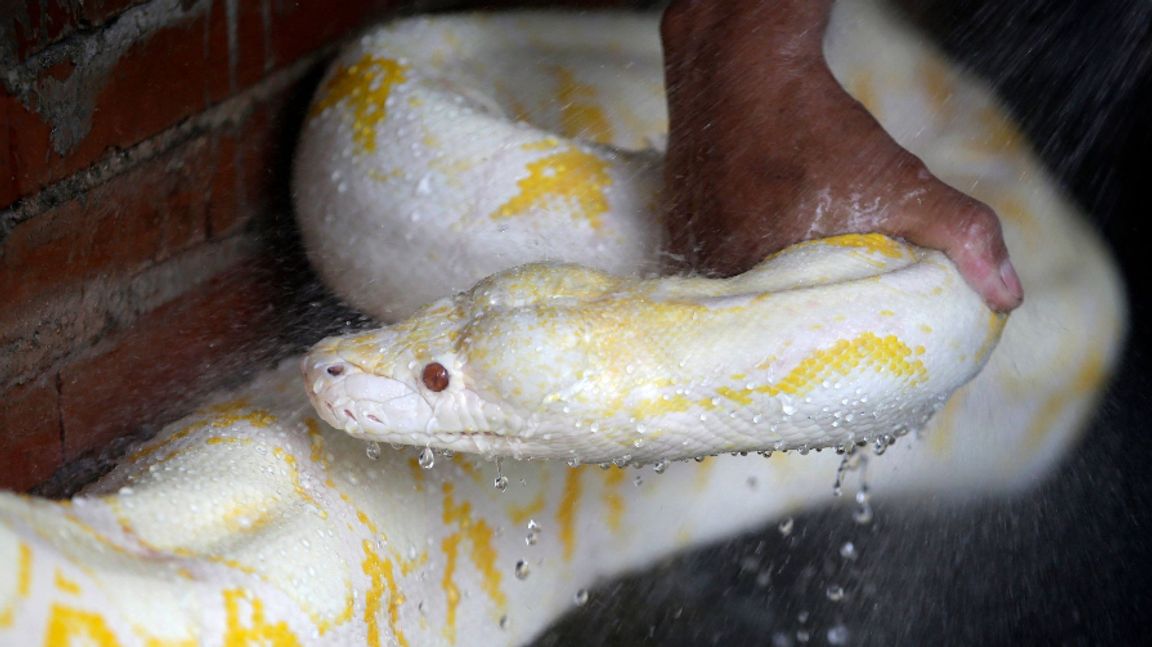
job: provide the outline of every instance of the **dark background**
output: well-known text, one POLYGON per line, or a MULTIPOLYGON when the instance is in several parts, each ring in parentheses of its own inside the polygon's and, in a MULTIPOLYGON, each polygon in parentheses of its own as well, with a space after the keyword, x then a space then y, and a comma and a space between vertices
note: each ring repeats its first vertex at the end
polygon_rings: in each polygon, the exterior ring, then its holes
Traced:
POLYGON ((931 0, 906 4, 956 58, 994 82, 1030 135, 1047 164, 1094 219, 1117 254, 1128 283, 1132 323, 1127 356, 1085 441, 1048 480, 1014 499, 966 505, 938 502, 917 508, 879 503, 871 526, 855 525, 847 507, 798 516, 792 536, 785 537, 774 527, 678 557, 641 574, 599 587, 586 606, 572 613, 537 642, 541 645, 786 645, 799 645, 806 630, 812 645, 828 644, 828 629, 843 624, 853 645, 1123 645, 1152 644, 1152 489, 1147 432, 1152 426, 1152 339, 1143 331, 1149 322, 1150 290, 1142 274, 1151 266, 1149 193, 1152 181, 1152 3, 1141 0, 1029 0, 1018 2, 931 0), (825 590, 828 580, 844 583, 848 595, 842 602, 829 602, 825 590), (848 565, 837 553, 844 541, 853 541, 861 557, 848 565))

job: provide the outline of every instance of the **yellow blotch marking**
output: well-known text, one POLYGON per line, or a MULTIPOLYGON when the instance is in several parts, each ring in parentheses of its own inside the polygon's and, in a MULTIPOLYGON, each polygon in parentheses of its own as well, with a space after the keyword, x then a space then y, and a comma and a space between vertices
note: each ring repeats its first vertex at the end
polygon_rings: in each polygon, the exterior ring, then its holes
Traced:
POLYGON ((985 338, 975 355, 976 361, 982 361, 988 357, 1000 339, 1008 318, 1006 314, 997 313, 989 310, 987 322, 987 333, 985 338))
POLYGON ((877 111, 880 105, 875 91, 873 78, 871 74, 866 72, 861 72, 854 76, 849 85, 849 93, 867 109, 870 114, 877 115, 877 111))
POLYGON ((223 642, 226 647, 241 647, 251 645, 299 646, 300 642, 285 621, 270 623, 265 618, 262 600, 241 588, 223 590, 223 594, 226 618, 226 631, 223 642), (249 609, 247 623, 242 617, 241 600, 247 601, 249 609))
POLYGON ((243 445, 251 444, 252 440, 249 438, 240 438, 221 436, 207 438, 205 442, 208 445, 231 444, 245 444, 243 445))
POLYGON ((563 553, 563 558, 567 561, 572 559, 575 546, 575 516, 576 510, 582 490, 580 479, 584 468, 569 468, 566 473, 562 497, 556 513, 557 523, 559 527, 563 553))
MULTIPOLYGON (((242 423, 247 423, 258 428, 266 428, 277 422, 277 418, 269 411, 261 409, 253 409, 247 399, 238 399, 202 408, 196 415, 209 418, 192 423, 158 443, 142 448, 128 457, 129 462, 136 462, 196 432, 206 428, 223 429, 242 423)), ((164 460, 171 458, 174 454, 169 454, 164 460)))
POLYGON ((553 70, 558 82, 557 101, 560 107, 561 133, 567 137, 589 139, 600 144, 613 144, 613 130, 601 107, 595 103, 597 98, 597 91, 594 86, 578 82, 572 72, 562 67, 557 67, 553 70))
POLYGON ((406 577, 417 569, 427 564, 429 557, 427 550, 422 550, 416 558, 408 560, 400 560, 400 566, 401 574, 406 577))
POLYGON ((222 514, 224 523, 233 532, 242 533, 255 531, 267 525, 275 517, 263 502, 233 502, 222 514))
POLYGON ((456 642, 456 617, 460 594, 455 578, 460 542, 467 537, 472 548, 469 555, 473 565, 481 575, 483 589, 501 614, 506 609, 507 599, 501 588, 502 575, 496 566, 497 556, 492 544, 493 530, 483 519, 473 519, 471 505, 466 500, 458 504, 453 500, 454 485, 449 482, 443 484, 443 505, 442 522, 446 525, 457 525, 457 530, 442 540, 442 548, 445 554, 445 568, 441 582, 447 601, 443 634, 450 643, 456 642))
POLYGON ((96 645, 103 647, 113 647, 121 644, 116 635, 108 625, 104 617, 98 613, 74 608, 59 604, 53 604, 50 609, 43 644, 47 647, 67 646, 75 644, 96 645))
POLYGON ((954 76, 948 68, 940 61, 934 58, 928 58, 921 63, 919 73, 920 79, 927 93, 933 112, 940 117, 945 117, 951 114, 950 104, 951 98, 954 94, 954 76))
POLYGON ((966 390, 954 394, 936 415, 932 422, 933 428, 928 439, 929 449, 936 455, 942 457, 946 455, 951 446, 955 431, 956 421, 960 411, 962 402, 966 397, 966 390))
MULTIPOLYGON (((773 396, 781 394, 805 395, 832 374, 848 375, 859 369, 870 368, 880 373, 886 372, 895 376, 907 378, 912 385, 919 384, 927 379, 927 370, 922 361, 911 358, 926 353, 923 346, 911 348, 894 335, 880 337, 872 333, 864 333, 851 340, 840 340, 829 348, 812 353, 793 368, 785 377, 775 384, 759 386, 752 389, 744 388, 718 387, 715 392, 718 396, 746 406, 753 404, 753 393, 759 393, 773 396)), ((711 397, 697 401, 696 406, 708 408, 713 407, 711 397)))
POLYGON ((593 230, 599 231, 603 225, 602 217, 610 208, 604 190, 612 184, 608 172, 608 163, 594 155, 577 149, 569 149, 546 156, 526 165, 528 175, 517 182, 519 193, 507 201, 491 214, 491 218, 498 219, 520 216, 535 209, 545 209, 552 203, 560 201, 569 203, 577 216, 584 219, 593 230))
POLYGON ((452 462, 457 466, 476 483, 481 483, 483 478, 470 459, 461 454, 455 454, 452 458, 452 462))
POLYGON ((831 237, 818 241, 812 241, 831 246, 849 248, 858 248, 890 258, 896 259, 903 258, 906 253, 906 247, 898 241, 881 234, 849 234, 831 237))
POLYGON ((895 316, 895 312, 891 310, 886 309, 879 311, 879 315, 885 317, 891 317, 895 316))
POLYGON ((1039 232, 1039 225, 1032 213, 1022 201, 1012 195, 996 202, 994 206, 997 213, 1004 218, 1023 228, 1033 232, 1039 232))
POLYGON ((1003 111, 995 106, 987 106, 977 112, 975 116, 983 131, 982 136, 970 142, 969 147, 974 150, 992 154, 1000 154, 1005 153, 1016 155, 1020 153, 1025 139, 1023 135, 1003 111))
POLYGON ((54 583, 57 589, 64 593, 79 595, 81 591, 79 584, 74 581, 67 578, 61 570, 57 569, 54 574, 54 583))
POLYGON ((933 332, 933 328, 930 325, 926 324, 921 324, 920 323, 919 328, 923 333, 929 334, 933 332))
POLYGON ((624 499, 620 491, 621 486, 626 476, 625 469, 614 467, 607 470, 604 474, 604 488, 603 499, 608 511, 607 521, 610 529, 614 532, 619 532, 622 527, 622 522, 624 510, 624 499))
POLYGON ((282 460, 288 465, 294 490, 301 499, 314 506, 322 519, 326 519, 328 515, 326 510, 308 491, 303 485, 301 479, 296 457, 290 453, 279 447, 275 447, 273 450, 273 455, 282 460))
POLYGON ((909 359, 915 352, 894 335, 880 337, 872 333, 864 333, 851 340, 841 340, 828 349, 817 351, 802 361, 782 380, 775 385, 759 387, 755 390, 775 395, 781 393, 793 395, 805 395, 832 373, 847 375, 860 368, 870 367, 878 372, 886 372, 896 376, 908 378, 913 385, 927 380, 926 369, 922 361, 909 359))
POLYGON ((420 465, 417 457, 410 457, 406 463, 411 474, 412 480, 419 491, 424 489, 425 470, 420 465))
POLYGON ((1096 391, 1106 376, 1104 360, 1099 353, 1093 353, 1081 368, 1067 387, 1056 392, 1044 402, 1029 428, 1023 442, 1024 451, 1033 451, 1039 447, 1053 425, 1064 411, 1069 403, 1078 400, 1077 396, 1083 397, 1096 391))
POLYGON ((362 546, 365 553, 365 559, 362 563, 362 571, 369 577, 371 584, 365 599, 364 619, 368 629, 367 643, 375 647, 382 645, 378 618, 385 591, 389 593, 388 606, 387 610, 389 626, 398 644, 403 647, 407 647, 409 643, 399 628, 399 606, 405 602, 404 596, 398 591, 394 577, 393 567, 390 561, 376 553, 370 540, 364 540, 362 546))
POLYGON ((342 102, 346 101, 353 114, 353 138, 363 151, 370 152, 376 149, 376 128, 387 116, 386 102, 394 86, 407 81, 407 66, 388 58, 366 55, 354 64, 338 68, 321 92, 320 97, 311 107, 308 117, 313 117, 342 102))
POLYGON ((541 492, 529 503, 523 506, 511 506, 509 509, 509 516, 515 524, 523 524, 532 518, 539 515, 545 509, 546 501, 543 493, 541 492))
POLYGON ((750 405, 753 403, 752 392, 745 389, 735 389, 728 387, 720 387, 715 390, 717 395, 742 405, 750 405))
POLYGON ((632 408, 631 415, 639 420, 662 415, 687 411, 698 404, 707 408, 713 408, 709 400, 706 405, 699 403, 695 403, 682 394, 670 394, 666 397, 662 396, 642 401, 632 408))
POLYGON ((19 546, 19 560, 17 570, 17 593, 19 597, 26 597, 30 594, 31 582, 32 551, 30 546, 25 543, 21 542, 19 546))
MULTIPOLYGON (((195 647, 199 644, 197 640, 193 639, 167 639, 150 636, 145 636, 145 647, 195 647)), ((136 630, 138 634, 143 632, 136 630)))
POLYGON ((702 491, 709 481, 711 474, 716 463, 711 457, 707 457, 697 465, 693 481, 693 486, 696 491, 702 491))
MULTIPOLYGON (((16 592, 18 598, 25 598, 29 595, 31 586, 32 551, 30 546, 20 541, 18 548, 18 553, 16 569, 16 592)), ((13 623, 14 619, 15 600, 12 605, 0 611, 0 628, 10 627, 13 623)))

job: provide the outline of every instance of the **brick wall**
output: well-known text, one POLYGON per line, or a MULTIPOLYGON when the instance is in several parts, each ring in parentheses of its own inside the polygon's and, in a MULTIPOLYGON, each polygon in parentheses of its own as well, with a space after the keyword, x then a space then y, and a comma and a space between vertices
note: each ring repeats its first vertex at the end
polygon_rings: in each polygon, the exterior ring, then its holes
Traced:
POLYGON ((387 0, 3 0, 0 16, 0 488, 26 490, 130 433, 145 433, 185 413, 205 392, 236 382, 346 319, 308 272, 292 230, 287 184, 293 140, 308 100, 335 45, 361 27, 396 12, 467 6, 466 2, 399 2, 387 0))

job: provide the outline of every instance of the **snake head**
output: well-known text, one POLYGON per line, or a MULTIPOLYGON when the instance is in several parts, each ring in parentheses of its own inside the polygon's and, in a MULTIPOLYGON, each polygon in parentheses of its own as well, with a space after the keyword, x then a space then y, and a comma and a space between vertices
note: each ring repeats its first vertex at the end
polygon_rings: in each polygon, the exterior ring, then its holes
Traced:
POLYGON ((403 323, 374 330, 327 338, 316 344, 304 358, 302 365, 309 398, 320 417, 332 426, 358 438, 397 444, 457 448, 470 451, 485 451, 484 438, 503 434, 499 407, 484 401, 470 388, 464 355, 458 351, 460 329, 458 312, 452 299, 444 299, 428 306, 403 323))

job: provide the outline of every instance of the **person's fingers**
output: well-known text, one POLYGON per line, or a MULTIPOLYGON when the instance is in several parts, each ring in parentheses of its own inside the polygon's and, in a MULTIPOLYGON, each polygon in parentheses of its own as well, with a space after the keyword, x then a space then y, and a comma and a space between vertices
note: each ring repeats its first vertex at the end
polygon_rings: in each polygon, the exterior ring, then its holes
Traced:
POLYGON ((894 234, 923 247, 941 250, 953 261, 970 286, 996 311, 1007 312, 1019 306, 1023 299, 1023 290, 1003 240, 999 219, 993 210, 982 203, 956 192, 954 196, 943 196, 924 205, 925 208, 904 212, 889 219, 880 226, 881 231, 894 234))

